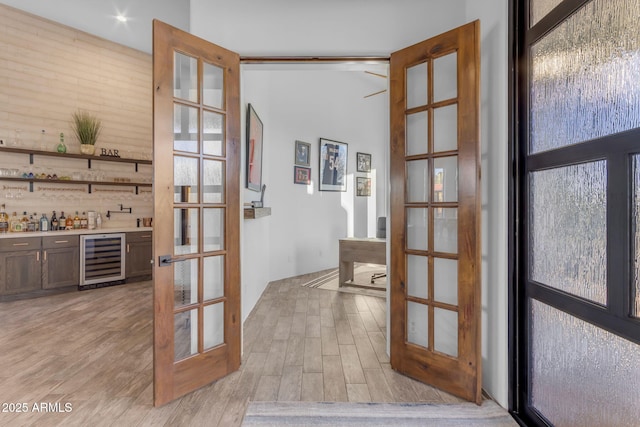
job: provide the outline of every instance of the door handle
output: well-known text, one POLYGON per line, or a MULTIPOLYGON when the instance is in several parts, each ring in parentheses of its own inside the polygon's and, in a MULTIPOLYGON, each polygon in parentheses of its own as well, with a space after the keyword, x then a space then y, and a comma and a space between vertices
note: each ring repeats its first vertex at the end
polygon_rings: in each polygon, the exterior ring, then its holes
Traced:
POLYGON ((169 255, 165 255, 163 256, 159 256, 159 266, 161 267, 168 266, 173 263, 178 262, 186 260, 184 259, 173 258, 169 255))

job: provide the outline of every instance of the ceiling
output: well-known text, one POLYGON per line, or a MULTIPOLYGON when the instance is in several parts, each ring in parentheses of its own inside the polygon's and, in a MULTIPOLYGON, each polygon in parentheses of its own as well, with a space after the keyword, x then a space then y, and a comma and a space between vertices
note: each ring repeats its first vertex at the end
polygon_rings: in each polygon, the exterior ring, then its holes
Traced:
POLYGON ((152 47, 152 19, 157 19, 184 30, 189 31, 190 13, 190 0, 59 0, 55 1, 31 0, 0 0, 4 4, 65 25, 78 29, 97 36, 144 52, 151 53, 152 47), (116 19, 119 14, 127 18, 127 22, 121 22, 116 19))

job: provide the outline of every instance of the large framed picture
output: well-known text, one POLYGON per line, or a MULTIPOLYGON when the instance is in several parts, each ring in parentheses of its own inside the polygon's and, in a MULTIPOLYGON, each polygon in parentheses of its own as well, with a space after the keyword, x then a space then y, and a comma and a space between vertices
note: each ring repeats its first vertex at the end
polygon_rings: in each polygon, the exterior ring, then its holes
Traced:
POLYGON ((255 191, 261 191, 262 183, 262 167, 263 145, 263 124, 251 104, 248 104, 247 110, 246 127, 246 160, 246 188, 255 191))
POLYGON ((294 183, 297 184, 309 185, 311 182, 311 169, 306 167, 294 166, 294 183))
POLYGON ((347 174, 348 144, 328 139, 320 138, 320 161, 319 168, 320 170, 319 191, 346 191, 347 185, 347 174))
POLYGON ((361 177, 357 177, 356 180, 356 195, 359 196, 371 196, 371 178, 361 177))
POLYGON ((310 166, 310 156, 311 144, 305 142, 299 141, 295 141, 295 164, 301 166, 310 166))
POLYGON ((371 154, 363 153, 358 152, 356 156, 357 158, 357 172, 371 172, 371 154))

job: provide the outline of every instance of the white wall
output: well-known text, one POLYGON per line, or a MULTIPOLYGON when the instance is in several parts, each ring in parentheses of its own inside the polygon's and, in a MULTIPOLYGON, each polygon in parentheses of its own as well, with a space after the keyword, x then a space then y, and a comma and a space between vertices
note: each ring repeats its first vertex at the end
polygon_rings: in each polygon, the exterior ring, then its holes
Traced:
MULTIPOLYGON (((506 163, 507 147, 507 0, 469 0, 456 2, 437 0, 404 0, 389 2, 385 0, 304 2, 247 0, 242 2, 191 0, 191 33, 247 56, 310 55, 387 56, 394 51, 476 19, 481 19, 482 42, 482 94, 483 240, 483 387, 504 407, 508 406, 507 335, 507 261, 506 241, 507 185, 506 163)), ((262 232, 255 231, 255 235, 277 240, 274 247, 259 243, 260 248, 246 246, 254 244, 246 224, 243 233, 243 255, 252 250, 252 258, 243 257, 243 297, 256 301, 266 284, 254 270, 246 270, 259 257, 270 279, 306 272, 303 268, 325 265, 317 260, 295 262, 294 250, 301 240, 295 233, 273 235, 280 219, 275 215, 261 224, 262 232)), ((282 108, 279 102, 286 103, 286 92, 293 94, 306 84, 300 76, 297 85, 292 85, 284 92, 267 87, 262 89, 245 87, 244 100, 253 104, 273 123, 279 123, 272 108, 282 108)), ((265 171, 274 186, 292 175, 292 144, 294 139, 311 138, 301 126, 299 136, 278 131, 269 137, 272 144, 290 144, 284 161, 271 157, 265 171)), ((307 197, 295 188, 291 192, 266 196, 267 202, 275 208, 287 204, 288 197, 307 197)), ((309 253, 300 254, 314 259, 327 242, 320 237, 309 253)), ((271 83, 271 78, 266 76, 253 77, 246 71, 242 78, 258 84, 262 78, 271 83)), ((335 226, 339 233, 344 220, 337 211, 333 211, 338 219, 335 226)), ((315 101, 307 99, 308 104, 297 104, 295 111, 307 109, 315 101)), ((330 126, 336 129, 344 123, 339 117, 330 126)), ((244 316, 251 305, 243 304, 244 316)), ((316 80, 307 80, 306 85, 314 85, 316 80)), ((290 128, 295 129, 298 123, 291 121, 290 128)), ((318 136, 341 139, 327 134, 318 136)), ((295 208, 304 212, 304 205, 295 208)), ((323 198, 336 197, 322 194, 323 198)))
POLYGON ((482 296, 483 387, 504 407, 508 407, 508 277, 507 225, 508 203, 507 197, 508 177, 508 75, 508 0, 467 0, 467 20, 481 19, 481 134, 482 156, 482 296))

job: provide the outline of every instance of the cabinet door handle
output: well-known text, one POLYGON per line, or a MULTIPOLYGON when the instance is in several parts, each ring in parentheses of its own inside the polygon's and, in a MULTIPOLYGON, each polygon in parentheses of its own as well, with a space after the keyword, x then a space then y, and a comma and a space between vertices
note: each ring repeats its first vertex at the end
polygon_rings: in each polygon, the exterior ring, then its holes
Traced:
POLYGON ((56 240, 55 242, 56 244, 61 243, 67 243, 70 241, 66 240, 56 240))
POLYGON ((47 253, 46 249, 43 253, 43 260, 46 261, 47 261, 47 253))
POLYGON ((13 246, 28 246, 29 244, 28 242, 25 242, 21 243, 13 243, 13 246))
POLYGON ((127 253, 131 252, 130 251, 130 245, 128 244, 127 243, 126 248, 127 253))
POLYGON ((140 238, 147 238, 151 237, 151 235, 141 235, 140 238))
POLYGON ((39 261, 40 261, 40 252, 39 250, 36 254, 36 260, 39 261))

